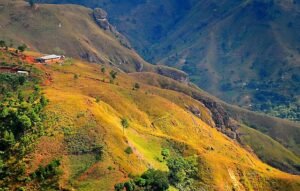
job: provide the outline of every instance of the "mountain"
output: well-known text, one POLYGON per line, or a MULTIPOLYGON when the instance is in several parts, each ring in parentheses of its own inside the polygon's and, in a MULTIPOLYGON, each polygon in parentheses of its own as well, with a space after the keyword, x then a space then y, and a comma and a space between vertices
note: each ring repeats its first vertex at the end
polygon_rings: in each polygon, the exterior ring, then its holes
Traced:
POLYGON ((95 22, 101 15, 101 10, 99 16, 99 10, 94 11, 90 9, 79 6, 63 5, 65 6, 45 5, 39 5, 34 9, 30 8, 25 1, 11 1, 5 0, 0 2, 0 6, 1 12, 0 16, 1 30, 0 38, 7 41, 12 45, 21 42, 26 44, 31 49, 46 53, 65 54, 72 57, 84 59, 90 62, 96 62, 100 63, 109 62, 113 65, 118 65, 118 67, 127 72, 140 71, 154 71, 174 78, 180 80, 185 80, 186 74, 178 70, 162 66, 154 66, 147 63, 133 50, 130 47, 123 36, 109 24, 109 29, 104 29, 100 22, 95 22))
MULTIPOLYGON (((7 67, 20 67, 31 72, 24 84, 5 91, 18 92, 9 95, 13 96, 24 92, 24 97, 10 97, 10 102, 6 102, 5 94, 1 94, 1 107, 13 108, 23 111, 17 119, 21 122, 24 116, 28 116, 27 134, 17 136, 20 129, 13 131, 15 145, 9 147, 9 152, 5 152, 4 158, 1 153, 1 162, 6 166, 0 171, 1 178, 0 183, 2 188, 7 187, 12 190, 113 190, 116 183, 127 181, 138 176, 148 169, 152 168, 167 171, 170 164, 169 159, 177 161, 182 157, 190 157, 184 160, 190 161, 192 156, 195 160, 196 174, 191 177, 187 176, 185 180, 191 182, 184 189, 224 190, 228 189, 247 190, 284 190, 288 191, 299 190, 300 177, 285 173, 263 163, 250 151, 222 133, 215 126, 214 111, 210 110, 205 104, 184 93, 158 87, 163 84, 167 86, 177 86, 202 94, 200 91, 163 76, 153 73, 119 73, 112 79, 112 73, 116 68, 107 63, 101 65, 89 63, 75 59, 46 65, 32 63, 33 58, 41 54, 34 52, 28 52, 24 54, 17 54, 12 51, 1 50, 1 56, 7 67), (35 129, 36 112, 34 116, 26 105, 41 93, 45 98, 40 99, 42 107, 39 125, 44 127, 35 129), (24 148, 25 156, 18 152, 12 155, 25 143, 29 149, 24 148), (11 104, 20 99, 22 104, 11 104), (28 145, 27 138, 30 138, 32 146, 28 145), (30 90, 32 82, 34 90, 30 90), (26 170, 19 171, 21 167, 26 170), (5 173, 9 169, 10 173, 5 173), (37 85, 41 86, 40 90, 37 85)), ((12 82, 4 80, 3 76, 18 77, 14 74, 0 73, 1 85, 12 82)), ((179 184, 171 182, 170 190, 182 190, 179 184)), ((275 149, 280 148, 279 143, 271 142, 275 149)), ((4 139, 1 139, 1 150, 7 147, 3 147, 4 139)), ((34 109, 38 106, 37 101, 33 101, 34 109)), ((5 113, 1 110, 1 120, 5 113)))
POLYGON ((113 24, 117 26, 119 31, 129 39, 135 49, 147 60, 151 62, 175 67, 183 70, 189 74, 192 81, 205 90, 226 101, 252 110, 264 112, 274 116, 295 120, 299 120, 299 89, 300 85, 299 78, 300 69, 299 56, 300 52, 299 19, 300 2, 296 0, 279 1, 275 0, 265 0, 259 1, 255 0, 239 1, 227 0, 223 2, 203 0, 197 1, 193 0, 151 1, 136 0, 128 1, 123 0, 115 1, 102 0, 88 1, 65 0, 61 1, 47 0, 45 2, 60 3, 71 3, 80 4, 91 7, 101 7, 107 10, 113 24))
POLYGON ((106 13, 100 9, 93 10, 75 5, 38 5, 31 7, 23 1, 7 1, 0 2, 0 19, 1 27, 0 40, 4 39, 8 45, 16 46, 24 43, 30 46, 30 51, 23 53, 12 48, 0 48, 0 124, 1 128, 0 157, 0 186, 13 190, 113 190, 115 184, 127 181, 126 186, 142 186, 148 177, 152 175, 147 169, 158 169, 159 180, 167 180, 171 190, 184 190, 181 186, 186 186, 190 189, 221 190, 299 190, 299 175, 290 174, 299 174, 300 154, 300 127, 298 123, 267 116, 225 103, 185 80, 185 73, 172 68, 151 65, 138 56, 118 31, 107 20, 106 13), (33 63, 34 58, 41 56, 40 52, 60 54, 64 52, 67 57, 64 62, 45 65, 33 63), (27 71, 29 76, 14 74, 18 70, 27 71), (179 180, 185 180, 191 184, 185 185, 179 180), (186 166, 178 169, 177 164, 186 166), (191 168, 190 172, 181 171, 191 168), (119 64, 119 60, 128 60, 119 64), (82 52, 91 56, 83 56, 82 52))

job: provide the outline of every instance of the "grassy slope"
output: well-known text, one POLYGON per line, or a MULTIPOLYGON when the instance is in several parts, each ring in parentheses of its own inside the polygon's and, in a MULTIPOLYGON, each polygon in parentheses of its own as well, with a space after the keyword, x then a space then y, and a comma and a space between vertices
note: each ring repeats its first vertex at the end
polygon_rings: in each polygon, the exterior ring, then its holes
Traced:
POLYGON ((300 164, 300 158, 298 157, 293 153, 284 147, 279 143, 275 141, 271 138, 260 132, 254 129, 250 128, 246 126, 241 126, 243 127, 239 128, 239 133, 241 134, 240 138, 242 144, 250 146, 260 159, 276 167, 283 169, 288 169, 292 171, 293 172, 297 172, 296 166, 300 164), (278 161, 282 161, 279 164, 278 161))
MULTIPOLYGON (((120 43, 110 36, 110 34, 100 29, 91 18, 91 10, 83 7, 70 5, 39 5, 38 10, 32 10, 22 1, 15 1, 10 3, 6 0, 1 2, 0 21, 5 28, 0 34, 0 38, 14 39, 17 42, 23 41, 34 48, 50 53, 57 47, 66 51, 70 55, 77 57, 81 57, 83 52, 98 56, 95 56, 101 58, 108 58, 116 62, 117 66, 127 71, 136 71, 136 68, 140 68, 140 64, 143 63, 143 71, 158 70, 146 63, 132 51, 121 46, 120 43), (119 66, 119 60, 128 61, 119 66), (61 28, 58 27, 59 23, 62 23, 61 28)), ((299 125, 253 113, 245 110, 225 104, 226 108, 234 118, 246 124, 251 127, 256 128, 262 132, 266 133, 274 139, 282 144, 286 147, 299 155, 299 125)), ((180 78, 183 74, 178 71, 168 69, 161 73, 170 76, 180 78)), ((207 98, 211 96, 206 94, 207 98)), ((176 83, 171 82, 176 86, 176 83)))
POLYGON ((89 1, 67 0, 60 1, 54 0, 43 0, 45 2, 82 4, 91 7, 101 6, 108 11, 112 21, 122 33, 126 35, 137 49, 141 55, 155 63, 164 64, 182 69, 191 75, 192 81, 202 88, 230 103, 238 104, 250 109, 267 112, 272 115, 296 120, 299 109, 299 45, 299 19, 298 14, 300 7, 296 1, 256 1, 252 0, 244 1, 227 0, 222 2, 209 0, 183 0, 162 1, 155 0, 147 1, 131 1, 121 0, 116 2, 107 0, 89 1))
MULTIPOLYGON (((285 147, 284 152, 286 152, 286 148, 296 154, 298 162, 299 158, 299 136, 300 128, 299 124, 285 120, 280 119, 256 113, 233 106, 225 103, 217 99, 195 87, 188 87, 173 80, 164 77, 160 77, 154 74, 149 73, 145 74, 136 73, 132 75, 136 78, 148 84, 166 89, 169 89, 177 91, 193 97, 197 99, 198 98, 205 99, 203 100, 211 99, 222 105, 232 118, 238 121, 242 124, 246 124, 251 127, 256 129, 261 132, 265 133, 281 144, 280 148, 277 150, 282 150, 283 146, 285 147)), ((275 155, 268 155, 275 161, 280 163, 284 161, 277 160, 280 159, 275 155)), ((251 146, 257 147, 266 143, 262 142, 257 142, 251 146)), ((294 161, 293 157, 296 156, 294 155, 289 161, 294 161)), ((254 140, 256 135, 252 133, 254 140)), ((294 167, 290 170, 294 171, 296 169, 294 167)), ((291 164, 296 164, 293 162, 291 162, 291 164)))
POLYGON ((47 111, 51 116, 46 123, 53 137, 44 137, 40 142, 33 156, 33 169, 40 163, 45 163, 52 158, 60 157, 63 161, 64 174, 61 183, 66 187, 71 186, 80 190, 110 190, 116 182, 126 179, 128 174, 139 174, 149 167, 166 170, 165 164, 157 161, 162 147, 168 147, 176 154, 180 153, 186 156, 196 154, 201 158, 202 178, 208 190, 226 190, 232 188, 243 190, 299 190, 299 177, 283 173, 262 163, 250 153, 200 119, 188 112, 182 103, 199 107, 208 121, 210 114, 202 104, 188 96, 174 91, 161 89, 140 82, 142 88, 137 91, 132 91, 132 86, 138 80, 125 74, 120 74, 114 84, 108 83, 109 75, 100 73, 100 66, 76 61, 71 65, 65 65, 39 66, 43 70, 52 76, 52 83, 45 85, 43 89, 50 102, 47 111), (81 136, 85 135, 99 143, 104 144, 106 151, 102 162, 96 162, 89 154, 73 155, 68 153, 64 140, 71 133, 77 133, 81 136), (124 116, 130 120, 130 126, 123 135, 120 121, 124 116), (135 154, 127 155, 123 150, 130 145, 133 149, 135 154), (74 79, 74 74, 78 74, 80 79, 74 79), (100 102, 96 102, 96 97, 100 98, 100 102), (206 149, 213 146, 213 151, 206 149), (107 170, 110 165, 113 170, 107 170), (106 82, 101 81, 106 78, 106 82))
POLYGON ((5 30, 1 30, 0 38, 8 41, 11 40, 16 44, 22 42, 28 45, 31 49, 46 53, 55 53, 64 51, 67 55, 78 58, 83 58, 91 61, 106 62, 109 60, 123 69, 129 71, 135 71, 143 65, 145 71, 146 70, 152 67, 142 59, 133 51, 121 46, 119 42, 108 32, 101 30, 92 18, 92 10, 83 7, 70 5, 59 6, 51 5, 39 5, 36 10, 31 9, 25 1, 12 1, 5 0, 0 3, 1 12, 0 17, 0 22, 2 27, 5 27, 5 30))

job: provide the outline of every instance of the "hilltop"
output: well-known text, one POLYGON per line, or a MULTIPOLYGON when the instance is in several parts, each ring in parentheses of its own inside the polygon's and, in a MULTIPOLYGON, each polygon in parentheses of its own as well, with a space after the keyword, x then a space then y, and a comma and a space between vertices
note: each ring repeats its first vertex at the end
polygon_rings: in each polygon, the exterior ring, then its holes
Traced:
POLYGON ((9 46, 24 43, 32 50, 36 50, 40 52, 65 55, 86 60, 90 62, 105 63, 109 62, 112 65, 116 66, 126 72, 145 71, 152 71, 180 80, 187 80, 187 76, 184 72, 164 66, 153 66, 142 59, 135 51, 131 49, 122 35, 112 26, 108 23, 109 26, 107 30, 96 22, 100 14, 90 9, 81 6, 73 5, 39 5, 32 9, 28 3, 22 0, 12 1, 8 0, 0 1, 0 18, 1 28, 0 39, 5 40, 9 46))
MULTIPOLYGON (((47 65, 35 64, 30 58, 22 61, 13 54, 1 52, 2 58, 13 58, 15 63, 22 63, 38 71, 40 80, 38 82, 48 103, 43 110, 44 116, 42 120, 45 132, 37 141, 33 150, 25 157, 27 174, 35 172, 39 178, 38 169, 42 169, 39 165, 46 166, 51 164, 53 169, 58 167, 62 170, 62 174, 57 174, 58 178, 50 181, 56 181, 60 189, 71 190, 113 190, 114 185, 141 174, 149 168, 159 169, 163 171, 167 171, 166 161, 162 158, 162 150, 167 149, 169 153, 168 157, 195 157, 197 164, 197 177, 192 185, 195 189, 218 190, 236 189, 241 190, 285 190, 290 191, 299 189, 300 177, 284 173, 263 163, 250 151, 225 135, 218 130, 214 111, 205 105, 205 100, 200 101, 181 91, 183 88, 205 97, 203 92, 173 80, 154 73, 117 73, 114 78, 111 72, 118 70, 107 63, 102 65, 89 63, 75 59, 47 65), (168 87, 177 87, 179 91, 169 90, 168 87), (123 120, 127 120, 126 127, 122 126, 123 120)), ((32 189, 49 185, 47 179, 39 183, 28 180, 14 185, 15 189, 20 184, 25 188, 32 189)), ((27 52, 24 58, 37 57, 39 53, 27 52)), ((176 186, 171 186, 170 190, 176 190, 176 186)), ((55 186, 55 182, 50 185, 55 186)))
POLYGON ((155 0, 147 1, 109 1, 105 0, 89 1, 65 0, 61 1, 51 0, 44 0, 44 2, 59 3, 72 3, 79 4, 94 8, 99 7, 106 9, 110 15, 110 19, 130 41, 135 49, 149 62, 172 66, 185 71, 191 76, 191 80, 203 89, 228 102, 253 110, 267 113, 271 115, 294 120, 299 120, 299 53, 299 2, 295 0, 289 1, 265 0, 261 1, 253 0, 243 1, 227 0, 222 2, 207 0, 173 0, 159 1, 155 0))

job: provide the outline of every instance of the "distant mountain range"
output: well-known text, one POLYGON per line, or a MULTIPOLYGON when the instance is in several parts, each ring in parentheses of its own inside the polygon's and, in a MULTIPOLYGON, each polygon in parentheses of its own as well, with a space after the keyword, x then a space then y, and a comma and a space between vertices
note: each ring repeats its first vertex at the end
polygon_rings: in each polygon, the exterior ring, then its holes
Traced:
POLYGON ((104 8, 109 14, 110 21, 117 26, 118 30, 128 38, 136 50, 148 61, 155 64, 162 64, 182 69, 190 75, 190 79, 202 88, 224 100, 244 107, 253 110, 265 112, 275 116, 296 120, 300 120, 300 32, 300 0, 285 0, 281 1, 273 0, 226 0, 221 2, 216 0, 167 0, 163 1, 153 0, 148 1, 142 0, 120 0, 116 1, 104 0, 64 0, 60 1, 54 0, 43 0, 44 2, 57 3, 72 3, 84 5, 92 8, 99 7, 104 8))

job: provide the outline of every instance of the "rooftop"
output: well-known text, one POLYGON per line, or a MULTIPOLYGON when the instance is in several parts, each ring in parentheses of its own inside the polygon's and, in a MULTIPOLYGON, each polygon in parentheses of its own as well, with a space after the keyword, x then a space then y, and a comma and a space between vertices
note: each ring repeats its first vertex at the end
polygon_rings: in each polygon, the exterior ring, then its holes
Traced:
POLYGON ((61 56, 57 55, 47 55, 39 58, 40 59, 45 59, 43 60, 54 59, 61 58, 61 56))

